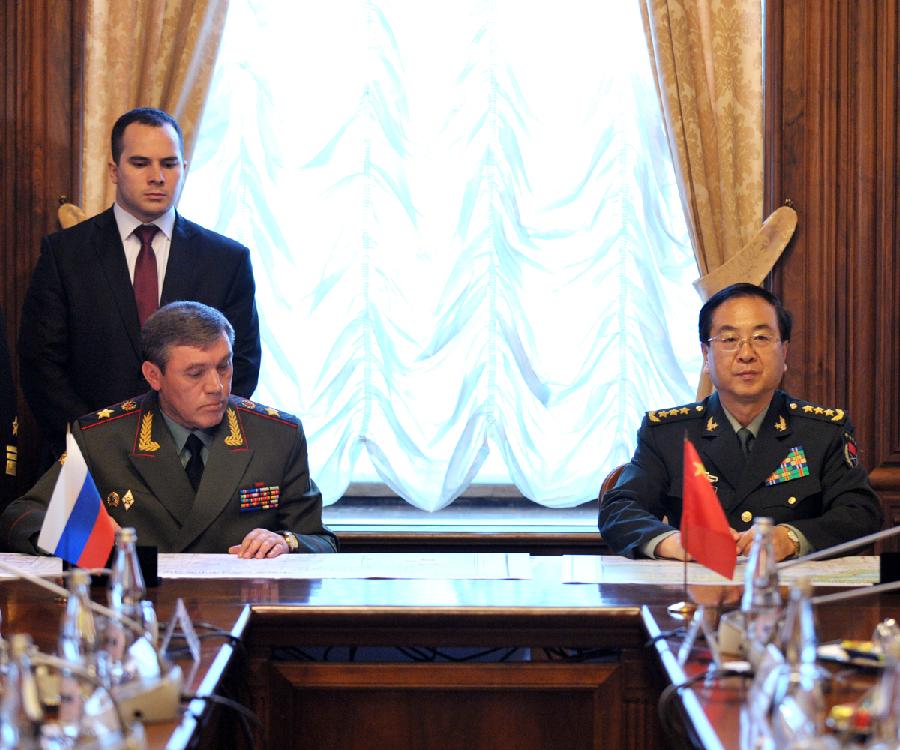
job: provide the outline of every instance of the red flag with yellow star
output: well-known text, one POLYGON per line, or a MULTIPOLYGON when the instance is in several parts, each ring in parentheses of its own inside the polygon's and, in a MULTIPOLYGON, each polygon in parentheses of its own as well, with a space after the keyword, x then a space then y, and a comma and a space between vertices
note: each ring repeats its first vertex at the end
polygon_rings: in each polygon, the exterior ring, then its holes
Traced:
POLYGON ((680 530, 682 545, 698 562, 728 579, 732 578, 736 564, 736 545, 726 518, 694 445, 685 436, 684 445, 683 490, 683 504, 680 530))

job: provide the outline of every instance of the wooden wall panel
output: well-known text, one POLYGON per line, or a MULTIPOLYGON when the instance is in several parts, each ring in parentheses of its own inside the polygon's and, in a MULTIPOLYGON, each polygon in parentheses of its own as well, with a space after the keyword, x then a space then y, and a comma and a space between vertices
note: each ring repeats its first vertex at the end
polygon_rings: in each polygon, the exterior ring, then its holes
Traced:
MULTIPOLYGON (((0 12, 0 37, 4 42, 0 62, 4 90, 0 102, 3 125, 0 137, 3 168, 0 172, 0 305, 5 313, 6 332, 15 363, 16 338, 22 302, 43 235, 57 228, 56 210, 61 194, 76 199, 80 176, 80 111, 81 105, 85 0, 31 0, 3 3, 0 12)), ((19 485, 22 490, 33 484, 37 438, 35 424, 20 396, 19 401, 19 485)))
POLYGON ((897 226, 898 204, 898 8, 898 0, 770 0, 766 5, 766 213, 789 199, 799 213, 798 232, 773 275, 773 286, 795 315, 795 331, 785 388, 803 398, 847 409, 853 420, 865 463, 892 516, 900 506, 900 401, 897 397, 900 342, 897 329, 900 270, 897 226))
POLYGON ((541 750, 545 748, 616 749, 626 747, 621 694, 621 667, 614 665, 564 664, 396 664, 278 663, 272 668, 272 694, 278 696, 267 730, 271 747, 348 750, 387 747, 400 749, 433 748, 541 750))

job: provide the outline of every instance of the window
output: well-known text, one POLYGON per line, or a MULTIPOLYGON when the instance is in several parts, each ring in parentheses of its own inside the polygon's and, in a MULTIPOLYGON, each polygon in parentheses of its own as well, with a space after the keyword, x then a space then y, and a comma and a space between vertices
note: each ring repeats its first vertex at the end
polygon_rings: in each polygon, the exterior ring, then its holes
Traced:
POLYGON ((381 481, 418 508, 432 511, 450 503, 473 481, 512 482, 530 499, 554 509, 593 500, 608 469, 630 457, 643 411, 692 400, 700 362, 695 330, 700 301, 690 284, 698 273, 687 237, 636 4, 591 1, 559 3, 497 0, 273 3, 231 0, 222 46, 180 209, 186 215, 248 245, 253 253, 264 348, 258 400, 297 413, 307 430, 312 472, 328 504, 339 498, 351 481, 381 481))

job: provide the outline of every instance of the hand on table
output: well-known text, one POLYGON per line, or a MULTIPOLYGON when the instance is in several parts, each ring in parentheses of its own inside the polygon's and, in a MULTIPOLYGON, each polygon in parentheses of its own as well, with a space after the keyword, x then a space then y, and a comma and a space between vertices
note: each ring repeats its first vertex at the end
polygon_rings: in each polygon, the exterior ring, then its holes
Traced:
MULTIPOLYGON (((772 531, 773 551, 776 561, 781 561, 794 555, 796 551, 795 543, 789 537, 787 531, 787 527, 780 525, 775 525, 772 531)), ((737 544, 737 551, 739 555, 749 555, 752 546, 753 538, 753 531, 752 528, 738 535, 737 544)))
POLYGON ((248 533, 240 544, 232 546, 228 549, 229 553, 245 559, 258 558, 273 558, 290 551, 287 542, 281 534, 264 529, 257 528, 248 533))

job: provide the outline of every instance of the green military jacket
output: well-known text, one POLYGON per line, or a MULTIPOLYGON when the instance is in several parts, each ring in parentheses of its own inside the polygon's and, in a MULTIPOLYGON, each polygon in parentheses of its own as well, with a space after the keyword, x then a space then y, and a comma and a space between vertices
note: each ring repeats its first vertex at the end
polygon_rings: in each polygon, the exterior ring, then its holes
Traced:
MULTIPOLYGON (((299 419, 283 412, 232 395, 223 420, 216 429, 196 498, 160 409, 155 391, 78 418, 72 430, 108 512, 120 526, 135 527, 140 545, 155 545, 160 552, 225 553, 255 528, 295 532, 302 552, 334 552, 338 541, 321 521, 322 497, 310 477, 305 436, 299 419)), ((10 551, 38 553, 35 543, 61 467, 58 461, 27 494, 13 502, 0 517, 0 542, 10 551)))

